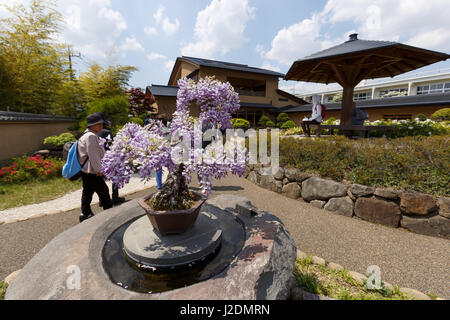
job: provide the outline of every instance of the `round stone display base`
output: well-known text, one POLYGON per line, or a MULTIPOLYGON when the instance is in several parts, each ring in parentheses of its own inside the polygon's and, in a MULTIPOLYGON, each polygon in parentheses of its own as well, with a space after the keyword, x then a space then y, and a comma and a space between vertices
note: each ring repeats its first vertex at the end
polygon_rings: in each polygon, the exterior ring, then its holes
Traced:
POLYGON ((222 231, 217 217, 210 213, 202 212, 199 215, 194 225, 187 231, 181 234, 175 235, 161 235, 158 231, 154 229, 148 217, 144 216, 130 225, 125 232, 123 238, 123 249, 127 256, 133 261, 139 265, 149 266, 157 268, 168 268, 186 265, 202 260, 216 250, 220 245, 222 237, 222 231))

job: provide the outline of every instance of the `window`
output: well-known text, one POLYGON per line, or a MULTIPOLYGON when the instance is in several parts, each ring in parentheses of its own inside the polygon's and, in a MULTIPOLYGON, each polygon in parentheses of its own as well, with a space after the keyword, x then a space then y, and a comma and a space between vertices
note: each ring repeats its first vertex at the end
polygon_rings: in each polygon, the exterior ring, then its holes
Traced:
POLYGON ((354 96, 354 101, 364 100, 368 100, 372 99, 372 95, 371 92, 363 92, 361 93, 355 93, 354 96))
POLYGON ((279 101, 287 102, 290 100, 287 98, 279 98, 279 101))
POLYGON ((264 80, 257 80, 237 78, 227 78, 228 82, 232 85, 237 93, 241 95, 251 96, 266 97, 266 84, 264 80))
POLYGON ((412 118, 412 114, 395 114, 393 115, 383 115, 383 119, 386 120, 411 120, 412 118))
POLYGON ((381 90, 380 93, 380 98, 386 98, 390 97, 403 96, 407 95, 408 89, 406 88, 392 88, 394 89, 381 90))
POLYGON ((434 84, 419 86, 417 88, 417 93, 418 95, 427 94, 434 94, 439 93, 450 92, 450 82, 448 83, 444 83, 434 84))
POLYGON ((234 118, 240 118, 249 121, 250 125, 250 126, 254 127, 258 124, 257 123, 263 114, 262 112, 258 111, 250 111, 243 109, 245 110, 240 111, 232 116, 234 118))

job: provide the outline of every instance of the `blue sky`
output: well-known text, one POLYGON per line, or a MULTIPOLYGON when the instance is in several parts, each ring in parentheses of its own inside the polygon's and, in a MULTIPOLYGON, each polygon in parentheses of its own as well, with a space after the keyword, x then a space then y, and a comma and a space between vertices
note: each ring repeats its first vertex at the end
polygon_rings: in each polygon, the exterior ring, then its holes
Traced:
MULTIPOLYGON (((81 52, 82 59, 74 59, 75 67, 82 73, 91 63, 133 65, 139 68, 130 81, 131 86, 144 87, 151 84, 167 84, 171 69, 177 57, 187 55, 239 63, 275 70, 286 73, 293 61, 346 40, 350 33, 357 32, 361 39, 397 41, 438 51, 450 53, 450 6, 447 0, 330 0, 312 1, 290 0, 165 0, 58 0, 58 8, 67 23, 59 40, 73 45, 76 52, 81 52)), ((280 87, 300 93, 315 90, 321 86, 315 84, 280 81, 280 87)), ((424 68, 423 70, 450 68, 450 60, 424 68)), ((30 0, 0 0, 1 3, 19 2, 27 4, 30 0)), ((5 14, 0 8, 0 17, 5 14)))

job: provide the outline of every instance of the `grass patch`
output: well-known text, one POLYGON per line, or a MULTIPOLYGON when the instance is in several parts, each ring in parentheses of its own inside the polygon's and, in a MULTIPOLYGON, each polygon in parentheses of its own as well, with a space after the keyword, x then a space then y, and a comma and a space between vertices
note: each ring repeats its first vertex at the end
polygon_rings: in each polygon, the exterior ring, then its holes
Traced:
POLYGON ((4 298, 6 291, 8 285, 2 281, 0 281, 0 300, 4 300, 4 298))
POLYGON ((69 192, 82 188, 82 183, 80 179, 74 182, 62 177, 52 179, 40 181, 36 180, 17 184, 0 185, 0 210, 32 204, 39 203, 55 199, 64 195, 69 192))
POLYGON ((316 294, 342 300, 411 300, 411 298, 400 292, 398 288, 394 286, 393 292, 384 286, 381 290, 370 290, 356 281, 351 277, 346 269, 341 271, 329 269, 327 266, 316 265, 312 263, 312 256, 301 259, 297 259, 295 264, 294 275, 297 281, 297 285, 305 291, 316 294))

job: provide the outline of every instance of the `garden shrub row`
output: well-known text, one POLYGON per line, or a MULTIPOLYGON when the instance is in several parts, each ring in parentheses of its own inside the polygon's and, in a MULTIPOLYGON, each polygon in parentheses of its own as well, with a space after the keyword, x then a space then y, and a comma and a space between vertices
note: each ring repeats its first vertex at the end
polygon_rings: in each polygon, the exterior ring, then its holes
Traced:
POLYGON ((391 187, 395 189, 413 190, 438 196, 450 196, 450 136, 416 137, 409 137, 392 140, 383 138, 366 140, 353 140, 339 136, 337 137, 325 137, 318 139, 306 139, 284 138, 280 140, 280 166, 285 167, 295 167, 304 172, 308 172, 337 181, 347 181, 354 183, 379 187, 391 187))
MULTIPOLYGON (((411 136, 430 136, 450 134, 450 123, 443 121, 434 121, 429 119, 423 120, 418 119, 411 120, 379 120, 371 122, 366 120, 365 125, 370 126, 384 125, 393 126, 393 130, 391 138, 397 138, 411 136)), ((301 127, 295 127, 293 128, 289 128, 282 134, 286 136, 293 135, 300 135, 304 133, 301 127)), ((328 125, 339 125, 340 121, 333 118, 329 118, 321 124, 328 125)), ((370 137, 382 137, 386 133, 383 131, 377 131, 375 130, 370 132, 370 137)), ((322 130, 320 134, 324 135, 329 134, 329 130, 322 130)), ((312 130, 312 134, 315 134, 315 129, 313 126, 312 130)))

